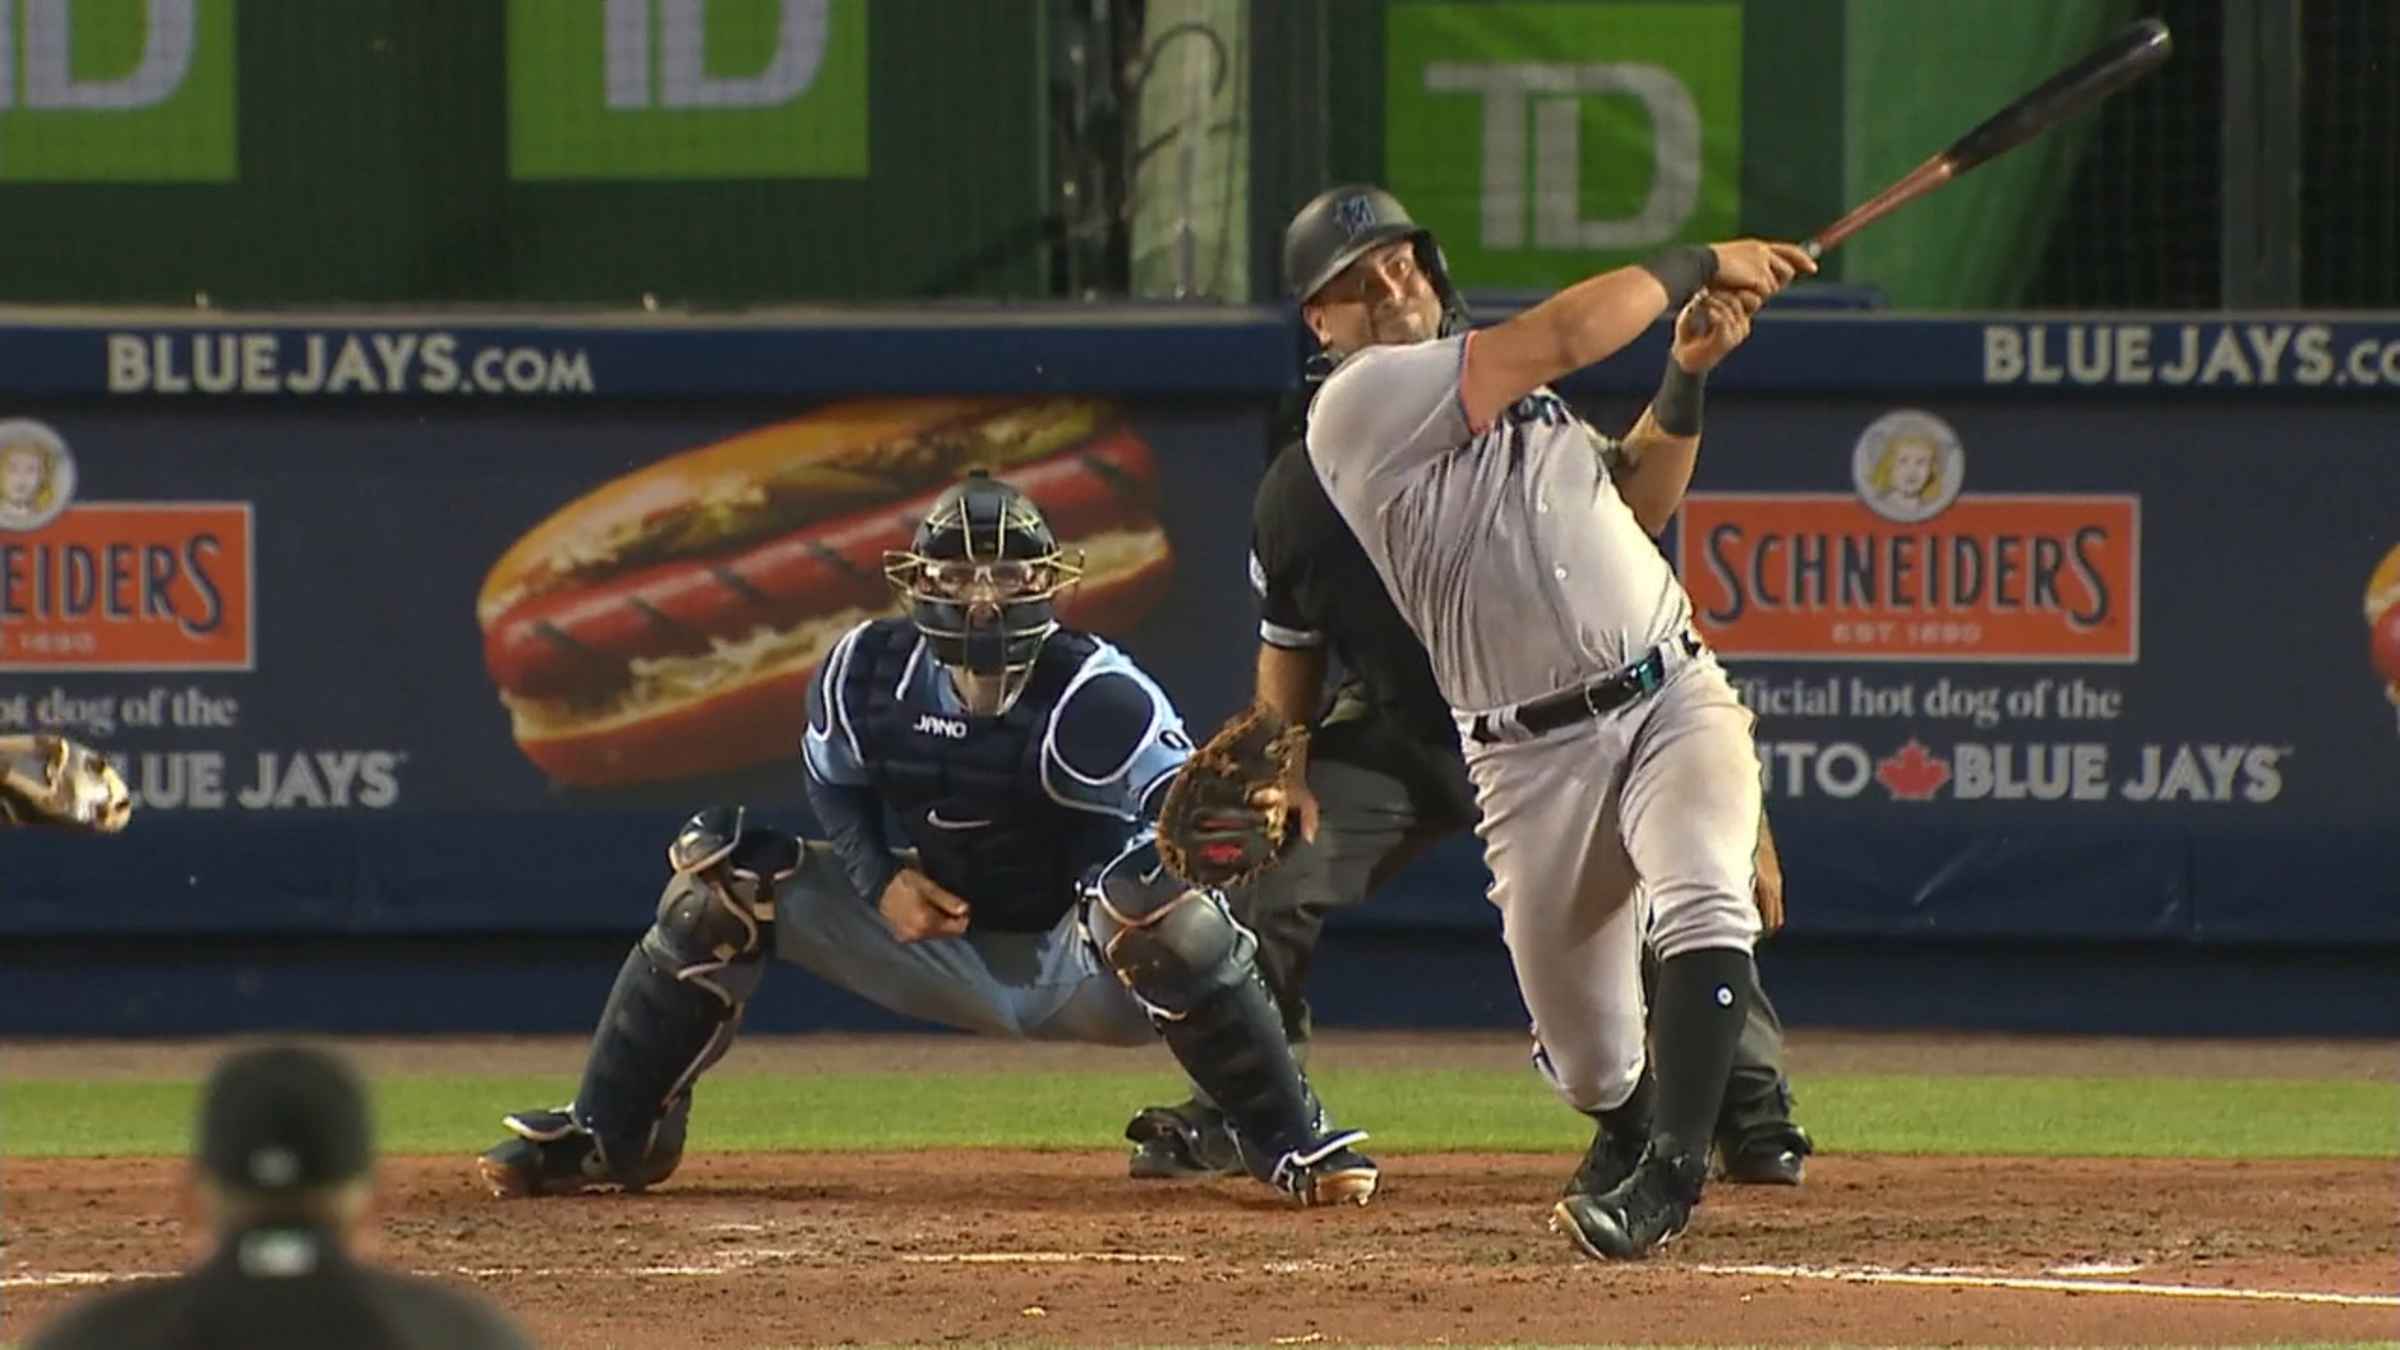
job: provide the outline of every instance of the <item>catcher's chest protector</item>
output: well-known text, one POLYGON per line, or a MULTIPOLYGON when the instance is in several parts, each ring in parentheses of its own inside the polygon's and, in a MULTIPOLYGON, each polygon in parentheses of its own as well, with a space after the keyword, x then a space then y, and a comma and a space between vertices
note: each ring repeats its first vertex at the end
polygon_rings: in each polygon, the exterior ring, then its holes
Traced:
POLYGON ((916 656, 921 636, 904 620, 876 622, 856 639, 842 698, 877 793, 919 855, 925 874, 970 902, 977 926, 1012 931, 1042 931, 1051 927, 1073 902, 1077 878, 1072 843, 1096 817, 1054 801, 1041 780, 1044 743, 1054 707, 1098 644, 1082 634, 1060 630, 1047 641, 1023 692, 1008 712, 997 718, 968 718, 914 693, 929 673, 939 678, 929 653, 916 656))

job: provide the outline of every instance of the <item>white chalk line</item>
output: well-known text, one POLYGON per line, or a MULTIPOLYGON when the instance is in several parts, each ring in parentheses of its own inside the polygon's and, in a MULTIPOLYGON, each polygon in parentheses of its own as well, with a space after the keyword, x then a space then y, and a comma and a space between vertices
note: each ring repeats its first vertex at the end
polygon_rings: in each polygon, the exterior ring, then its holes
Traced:
POLYGON ((1868 1267, 1849 1268, 1776 1265, 1698 1265, 1691 1268, 1706 1274, 1884 1284, 1978 1287, 2017 1290, 2137 1295, 2400 1308, 2400 1296, 2179 1285, 2113 1280, 2049 1278, 1891 1270, 1868 1267))
MULTIPOLYGON (((1710 1275, 1898 1285, 1969 1287, 2016 1290, 2400 1308, 2400 1296, 2202 1286, 2109 1280, 1839 1267, 1755 1264, 1701 1264, 1689 1268, 1710 1275)), ((478 1279, 540 1277, 715 1277, 742 1273, 772 1261, 819 1258, 828 1254, 821 1249, 758 1248, 724 1252, 715 1262, 607 1267, 461 1266, 414 1272, 421 1275, 452 1275, 478 1279)), ((1019 1252, 899 1253, 894 1259, 909 1264, 1182 1264, 1191 1258, 1167 1253, 1027 1251, 1019 1252)), ((0 1289, 100 1285, 172 1277, 180 1271, 59 1271, 0 1276, 0 1289)))

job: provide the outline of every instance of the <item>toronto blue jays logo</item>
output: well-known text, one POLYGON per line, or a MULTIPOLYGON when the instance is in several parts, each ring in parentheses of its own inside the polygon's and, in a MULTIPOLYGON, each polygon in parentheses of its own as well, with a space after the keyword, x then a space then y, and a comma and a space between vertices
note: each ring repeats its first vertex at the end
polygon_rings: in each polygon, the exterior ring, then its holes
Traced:
POLYGON ((1367 196, 1352 196, 1341 199, 1336 205, 1336 217, 1348 236, 1355 237, 1377 224, 1374 203, 1367 196))

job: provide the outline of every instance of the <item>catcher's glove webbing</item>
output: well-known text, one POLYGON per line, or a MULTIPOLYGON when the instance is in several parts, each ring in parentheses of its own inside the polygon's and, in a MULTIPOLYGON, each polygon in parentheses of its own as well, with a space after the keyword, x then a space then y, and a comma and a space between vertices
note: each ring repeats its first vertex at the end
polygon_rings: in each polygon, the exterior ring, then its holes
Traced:
POLYGON ((56 734, 0 736, 0 823, 12 826, 47 825, 109 834, 123 829, 133 814, 128 786, 118 772, 101 754, 56 734))
POLYGON ((1264 705, 1254 705, 1232 719, 1194 752, 1178 772, 1162 805, 1157 832, 1159 854, 1171 873, 1195 885, 1218 888, 1237 886, 1252 880, 1277 860, 1290 828, 1284 794, 1306 745, 1307 731, 1264 705), (1261 789, 1278 789, 1261 802, 1261 789))

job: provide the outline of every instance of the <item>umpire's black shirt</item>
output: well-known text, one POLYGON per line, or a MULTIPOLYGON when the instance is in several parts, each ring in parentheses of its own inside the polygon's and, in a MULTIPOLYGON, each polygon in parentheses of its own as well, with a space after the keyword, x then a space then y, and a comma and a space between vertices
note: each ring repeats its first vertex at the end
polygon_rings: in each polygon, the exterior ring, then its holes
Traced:
POLYGON ((1381 578, 1321 486, 1301 441, 1292 441, 1277 454, 1264 475, 1254 499, 1251 580, 1262 601, 1261 639, 1271 645, 1295 649, 1328 646, 1379 718, 1423 745, 1457 756, 1459 738, 1449 709, 1437 686, 1424 648, 1390 599, 1381 578))
POLYGON ((330 1237, 305 1227, 260 1227, 231 1235, 205 1265, 182 1277, 140 1282, 70 1309, 29 1342, 25 1350, 263 1350, 272 1347, 332 1347, 336 1350, 523 1350, 531 1344, 483 1301, 434 1282, 353 1264, 330 1237))

